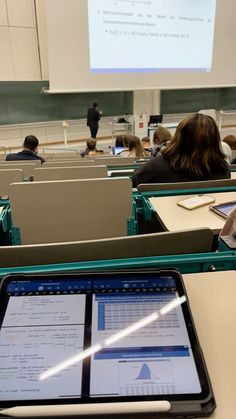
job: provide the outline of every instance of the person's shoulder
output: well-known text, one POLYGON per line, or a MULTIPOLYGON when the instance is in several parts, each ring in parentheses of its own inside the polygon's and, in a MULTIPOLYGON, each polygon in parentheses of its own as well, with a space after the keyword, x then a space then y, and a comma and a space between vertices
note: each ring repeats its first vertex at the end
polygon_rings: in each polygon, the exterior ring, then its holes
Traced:
POLYGON ((18 160, 22 159, 20 158, 20 154, 18 153, 11 153, 6 156, 6 161, 11 161, 18 160))
POLYGON ((169 167, 167 160, 163 157, 161 153, 159 153, 155 156, 152 156, 149 161, 151 164, 160 166, 169 167))
POLYGON ((12 154, 8 154, 7 156, 6 154, 6 159, 4 160, 8 161, 11 161, 12 159, 12 154))

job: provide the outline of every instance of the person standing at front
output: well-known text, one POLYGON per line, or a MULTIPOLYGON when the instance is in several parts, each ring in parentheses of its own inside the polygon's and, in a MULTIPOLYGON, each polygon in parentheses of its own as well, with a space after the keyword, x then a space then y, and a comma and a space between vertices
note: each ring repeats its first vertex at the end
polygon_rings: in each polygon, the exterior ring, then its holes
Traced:
POLYGON ((99 124, 98 123, 100 119, 101 115, 101 110, 100 113, 97 109, 98 104, 95 102, 94 104, 93 102, 93 107, 89 108, 87 112, 87 125, 90 129, 91 134, 91 138, 96 139, 97 133, 99 128, 99 124))

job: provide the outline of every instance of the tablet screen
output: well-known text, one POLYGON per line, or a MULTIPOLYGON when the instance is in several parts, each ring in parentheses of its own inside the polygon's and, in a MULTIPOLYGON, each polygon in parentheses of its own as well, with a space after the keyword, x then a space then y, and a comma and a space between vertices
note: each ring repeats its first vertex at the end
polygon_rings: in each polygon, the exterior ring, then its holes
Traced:
MULTIPOLYGON (((132 396, 165 394, 201 393, 201 388, 183 315, 181 305, 175 309, 138 330, 104 348, 93 356, 91 364, 91 375, 90 392, 91 396, 132 396)), ((156 312, 178 297, 175 281, 171 278, 148 278, 142 277, 135 281, 128 281, 124 282, 117 280, 111 285, 112 291, 99 293, 93 296, 92 333, 92 345, 105 340, 119 331, 125 329, 130 325, 156 312), (145 292, 134 292, 133 286, 136 286, 145 292), (118 292, 124 287, 127 292, 123 293, 118 292), (158 292, 148 290, 158 288, 158 292)), ((101 284, 96 283, 100 292, 103 285, 101 280, 101 284)))
POLYGON ((235 208, 236 204, 236 202, 229 202, 224 204, 214 205, 213 207, 217 212, 218 213, 226 218, 231 211, 235 208))
POLYGON ((82 373, 82 366, 81 362, 66 370, 49 380, 41 381, 39 377, 41 372, 83 350, 84 346, 85 304, 86 295, 83 291, 90 287, 87 281, 74 284, 67 281, 22 281, 11 281, 6 289, 9 299, 1 327, 0 338, 0 400, 49 399, 81 397, 82 373), (74 294, 69 293, 73 288, 74 294))
POLYGON ((0 369, 0 403, 10 405, 14 400, 21 404, 25 401, 49 400, 55 403, 75 400, 85 402, 100 400, 146 400, 166 396, 175 400, 183 397, 201 399, 209 390, 201 353, 194 331, 180 276, 177 272, 166 271, 152 272, 144 273, 116 273, 52 275, 10 276, 5 278, 1 291, 0 369))

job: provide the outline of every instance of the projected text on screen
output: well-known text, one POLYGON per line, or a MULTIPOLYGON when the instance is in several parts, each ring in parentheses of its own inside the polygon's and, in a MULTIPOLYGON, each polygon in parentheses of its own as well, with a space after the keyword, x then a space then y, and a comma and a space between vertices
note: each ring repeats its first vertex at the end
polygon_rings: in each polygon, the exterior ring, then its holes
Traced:
POLYGON ((197 71, 210 71, 212 64, 212 56, 214 35, 216 0, 166 0, 108 0, 88 0, 89 51, 90 59, 90 68, 92 72, 102 73, 106 72, 171 71, 197 71))

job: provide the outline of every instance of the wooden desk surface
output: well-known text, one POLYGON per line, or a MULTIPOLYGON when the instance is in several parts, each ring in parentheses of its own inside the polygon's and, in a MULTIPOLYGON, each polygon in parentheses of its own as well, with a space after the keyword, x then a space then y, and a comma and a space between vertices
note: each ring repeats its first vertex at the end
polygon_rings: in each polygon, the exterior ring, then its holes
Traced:
POLYGON ((190 302, 192 313, 207 366, 215 396, 217 405, 215 412, 211 417, 215 419, 236 419, 236 382, 235 378, 236 372, 236 271, 223 271, 221 272, 193 274, 188 274, 184 275, 184 280, 190 302))
MULTIPOLYGON (((193 228, 198 228, 207 227, 211 228, 214 233, 218 234, 225 223, 225 220, 220 216, 210 211, 209 210, 210 205, 206 205, 192 210, 188 210, 177 205, 178 201, 194 196, 194 194, 190 195, 173 196, 161 197, 157 197, 149 198, 149 200, 158 217, 163 224, 166 230, 173 231, 183 230, 193 228)), ((206 194, 215 198, 216 200, 214 204, 216 204, 236 199, 236 191, 234 192, 214 193, 206 194)))

